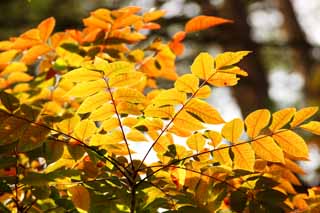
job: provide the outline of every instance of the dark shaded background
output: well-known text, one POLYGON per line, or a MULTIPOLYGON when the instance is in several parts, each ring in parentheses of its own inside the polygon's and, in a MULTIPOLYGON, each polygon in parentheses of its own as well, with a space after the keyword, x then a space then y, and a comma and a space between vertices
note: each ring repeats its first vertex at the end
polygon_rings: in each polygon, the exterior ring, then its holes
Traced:
MULTIPOLYGON (((219 109, 226 120, 230 119, 236 116, 246 116, 249 112, 259 108, 268 108, 274 110, 285 107, 292 106, 300 107, 312 105, 319 106, 320 96, 320 25, 318 21, 320 17, 320 0, 314 0, 180 0, 136 0, 130 1, 120 0, 8 0, 1 0, 0 5, 0 39, 6 39, 11 36, 15 36, 29 28, 35 26, 42 20, 53 15, 57 20, 56 31, 61 31, 67 28, 78 28, 82 27, 81 19, 87 17, 89 12, 99 7, 116 8, 129 5, 137 5, 142 7, 144 11, 154 7, 168 10, 167 15, 160 21, 163 27, 157 34, 167 38, 183 28, 185 22, 192 17, 201 14, 218 16, 235 20, 234 24, 221 26, 189 36, 186 41, 186 51, 178 60, 178 73, 186 72, 194 57, 202 51, 209 51, 212 55, 223 51, 250 50, 254 52, 242 62, 241 66, 249 73, 249 77, 243 80, 232 90, 228 88, 217 88, 213 90, 215 94, 208 100, 219 109)), ((319 148, 319 138, 305 136, 309 139, 310 153, 310 162, 303 164, 308 174, 304 179, 309 185, 316 185, 320 183, 319 166, 320 153, 319 148)))

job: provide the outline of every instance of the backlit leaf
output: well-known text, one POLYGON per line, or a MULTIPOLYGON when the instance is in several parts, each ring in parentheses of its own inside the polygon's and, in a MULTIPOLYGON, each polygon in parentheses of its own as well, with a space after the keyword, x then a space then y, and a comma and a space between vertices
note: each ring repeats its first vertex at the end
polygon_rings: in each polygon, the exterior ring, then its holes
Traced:
POLYGON ((95 124, 92 120, 86 119, 81 121, 75 126, 74 132, 75 136, 82 141, 83 141, 94 134, 97 129, 96 125, 95 124))
POLYGON ((178 91, 175 89, 168 89, 170 90, 165 90, 163 91, 157 96, 153 99, 152 103, 156 105, 157 106, 171 105, 182 104, 186 101, 186 94, 178 91))
POLYGON ((274 141, 271 136, 266 136, 262 135, 262 136, 256 139, 252 142, 252 147, 257 155, 263 159, 269 161, 273 162, 277 162, 284 163, 284 158, 283 153, 281 149, 274 141))
POLYGON ((215 72, 214 67, 214 60, 212 56, 208 53, 200 53, 195 59, 192 65, 191 66, 191 72, 198 77, 204 80, 208 80, 215 72))
POLYGON ((184 108, 184 110, 200 118, 203 122, 211 124, 220 124, 225 122, 220 115, 218 111, 211 106, 206 102, 202 100, 194 98, 189 101, 189 102, 184 108))
POLYGON ((188 21, 185 26, 185 32, 189 33, 192 32, 203 30, 208 28, 226 23, 230 23, 233 21, 226 19, 220 18, 212 16, 207 16, 202 15, 195 17, 188 21))
POLYGON ((195 131, 203 128, 203 125, 196 119, 191 116, 191 115, 184 111, 181 111, 176 117, 173 122, 175 125, 177 127, 185 129, 192 131, 195 131))
POLYGON ((242 145, 235 146, 231 148, 234 155, 234 169, 241 169, 251 171, 253 171, 255 160, 255 154, 250 145, 248 144, 240 144, 242 145))
POLYGON ((68 96, 79 97, 84 97, 92 95, 108 87, 107 86, 106 82, 102 79, 100 79, 98 80, 88 82, 84 82, 76 84, 70 91, 68 91, 66 95, 68 96))
POLYGON ((160 18, 165 15, 166 11, 165 13, 165 10, 156 10, 148 12, 147 12, 143 14, 143 20, 144 22, 148 22, 156 20, 160 18))
POLYGON ((220 69, 224 67, 225 67, 238 63, 242 58, 250 53, 250 51, 240 51, 236 52, 225 52, 216 56, 214 59, 215 63, 215 69, 219 70, 220 69))
POLYGON ((91 113, 89 117, 92 120, 97 121, 101 121, 110 118, 113 114, 114 116, 115 112, 114 105, 109 103, 106 103, 99 108, 91 113))
POLYGON ((133 103, 142 103, 145 99, 144 95, 142 93, 135 89, 129 88, 118 88, 113 94, 114 100, 119 101, 117 102, 123 101, 133 103))
POLYGON ((73 82, 79 82, 86 81, 97 80, 102 78, 102 74, 96 71, 91 71, 85 68, 80 68, 73 70, 63 75, 63 78, 67 79, 73 82))
POLYGON ((312 121, 308 123, 300 126, 303 129, 317 135, 320 135, 320 122, 318 121, 312 121))
POLYGON ((244 125, 242 120, 240 119, 234 119, 231 121, 226 123, 223 127, 221 133, 224 138, 231 142, 236 143, 238 142, 238 140, 243 132, 244 128, 244 125))
POLYGON ((144 111, 145 116, 151 117, 166 118, 172 118, 174 114, 174 107, 172 106, 166 106, 158 107, 151 104, 151 105, 148 106, 144 111))
POLYGON ((259 135, 260 131, 268 125, 270 120, 270 112, 266 109, 261 109, 253 112, 248 115, 245 120, 246 129, 247 133, 250 138, 254 138, 259 135))
POLYGON ((218 147, 218 150, 213 151, 213 155, 215 160, 216 160, 222 165, 230 166, 232 165, 232 161, 230 156, 229 151, 228 145, 224 144, 223 144, 218 147))
POLYGON ((49 18, 48 18, 42 21, 37 27, 39 29, 40 33, 40 37, 44 42, 47 41, 47 40, 52 32, 53 32, 55 24, 55 18, 51 17, 49 18))
POLYGON ((208 81, 208 83, 212 85, 217 87, 232 86, 236 85, 238 82, 239 78, 237 78, 235 74, 230 73, 226 73, 216 72, 208 81))
POLYGON ((275 141, 280 145, 284 152, 285 152, 295 157, 301 158, 304 159, 308 159, 308 148, 304 140, 299 135, 292 131, 283 129, 284 130, 280 130, 273 135, 272 136, 275 141))
POLYGON ((78 109, 77 113, 85 113, 94 111, 96 109, 105 103, 106 103, 110 100, 110 96, 108 92, 104 91, 101 91, 93 95, 86 98, 82 103, 78 109))
POLYGON ((274 132, 279 129, 281 128, 288 123, 293 116, 295 114, 296 110, 295 108, 285 108, 287 109, 283 109, 272 114, 272 122, 269 128, 272 132, 274 132))
POLYGON ((189 148, 194 150, 198 152, 202 150, 204 148, 205 144, 205 140, 203 136, 199 133, 197 133, 192 135, 187 139, 187 141, 186 142, 189 148))
POLYGON ((130 132, 126 134, 126 138, 130 140, 138 142, 143 141, 147 141, 147 140, 144 134, 141 132, 137 130, 133 129, 132 128, 130 132))
POLYGON ((202 86, 201 88, 199 88, 198 92, 193 96, 196 98, 204 98, 204 99, 209 97, 211 94, 211 90, 210 86, 206 85, 202 86))
POLYGON ((48 45, 40 44, 41 45, 34 46, 27 51, 23 56, 20 61, 28 65, 33 64, 38 58, 39 57, 50 51, 51 49, 48 45))
POLYGON ((108 119, 103 121, 102 125, 101 125, 104 130, 106 131, 110 131, 118 127, 119 127, 119 122, 117 118, 116 117, 112 117, 108 119))
POLYGON ((139 72, 132 72, 128 73, 123 73, 115 75, 112 75, 109 80, 109 86, 112 87, 131 87, 139 85, 142 81, 145 81, 145 77, 143 73, 139 72))
POLYGON ((25 130, 21 136, 20 141, 19 139, 18 147, 17 147, 19 151, 24 152, 32 150, 41 146, 46 138, 46 137, 50 131, 48 128, 44 128, 44 127, 33 124, 30 124, 25 130))
POLYGON ((295 127, 299 125, 306 120, 312 116, 318 111, 318 107, 307 107, 305 108, 304 108, 295 113, 294 117, 291 123, 290 124, 291 127, 295 127))
POLYGON ((185 74, 177 79, 174 85, 177 90, 180 91, 188 93, 195 93, 195 92, 198 88, 199 83, 199 79, 195 76, 192 74, 185 74))

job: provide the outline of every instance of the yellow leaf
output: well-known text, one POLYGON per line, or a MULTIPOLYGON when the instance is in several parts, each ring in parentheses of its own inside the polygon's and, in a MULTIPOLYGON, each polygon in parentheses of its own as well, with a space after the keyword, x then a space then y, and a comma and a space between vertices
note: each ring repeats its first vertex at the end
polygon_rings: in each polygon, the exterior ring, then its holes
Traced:
POLYGON ((144 134, 141 132, 135 129, 131 129, 131 131, 130 132, 126 134, 126 138, 130 140, 138 142, 143 141, 147 141, 147 140, 144 134))
POLYGON ((33 79, 33 77, 26 73, 22 72, 15 72, 11 73, 8 77, 8 82, 12 84, 12 83, 21 82, 27 82, 33 79))
POLYGON ((302 168, 295 162, 287 158, 285 158, 285 167, 292 171, 293 172, 297 174, 305 175, 305 173, 303 169, 304 168, 302 168))
POLYGON ((74 116, 68 119, 62 121, 56 124, 57 127, 59 131, 60 131, 66 134, 71 134, 73 132, 74 128, 80 121, 80 117, 77 115, 74 116))
POLYGON ((236 146, 232 147, 232 151, 234 155, 234 169, 241 169, 251 171, 253 171, 255 160, 255 156, 254 152, 249 144, 243 144, 236 146))
POLYGON ((228 73, 224 73, 219 72, 215 73, 208 81, 208 83, 214 86, 220 87, 229 86, 233 86, 237 84, 239 79, 239 78, 236 77, 236 74, 228 73))
POLYGON ((167 135, 162 135, 159 139, 154 145, 153 148, 155 152, 160 153, 165 153, 167 151, 167 147, 171 144, 171 142, 167 135))
POLYGON ((194 131, 198 130, 203 129, 203 125, 196 119, 191 116, 191 115, 184 111, 181 111, 176 117, 173 122, 175 126, 180 128, 190 130, 190 131, 194 131))
POLYGON ((213 152, 214 159, 218 161, 221 165, 225 165, 230 166, 232 165, 232 161, 229 153, 229 148, 225 148, 229 146, 225 144, 223 144, 218 147, 218 150, 214 151, 213 152))
POLYGON ((172 106, 166 106, 158 107, 151 104, 152 105, 148 105, 148 106, 144 111, 145 116, 150 117, 165 118, 163 119, 169 118, 169 119, 173 117, 174 113, 174 107, 172 106))
POLYGON ((102 73, 95 71, 91 71, 85 68, 77 68, 79 69, 75 69, 71 71, 70 71, 62 76, 62 77, 71 81, 74 82, 90 81, 95 80, 101 79, 103 77, 102 73))
POLYGON ((205 142, 206 142, 204 138, 200 133, 196 133, 196 134, 191 135, 187 140, 186 142, 189 148, 194 150, 198 152, 202 150, 204 148, 205 144, 205 142))
POLYGON ((231 142, 236 143, 237 143, 243 131, 244 127, 243 121, 242 120, 237 118, 238 119, 233 119, 233 120, 225 124, 222 129, 221 133, 224 138, 231 142))
POLYGON ((135 104, 127 102, 119 102, 121 103, 117 104, 117 112, 120 114, 125 114, 138 115, 142 114, 142 106, 140 105, 135 104))
POLYGON ((279 129, 281 128, 288 123, 294 114, 295 114, 296 110, 295 108, 286 108, 272 114, 272 122, 269 128, 272 132, 274 132, 279 129))
POLYGON ((75 207, 79 208, 85 211, 88 211, 90 207, 90 195, 87 189, 84 187, 80 185, 76 186, 74 186, 70 188, 68 188, 68 190, 71 194, 71 199, 75 207))
POLYGON ((318 121, 312 121, 308 123, 300 126, 303 129, 317 135, 320 135, 320 122, 318 121))
POLYGON ((75 126, 74 133, 75 137, 81 140, 82 141, 84 141, 91 136, 96 132, 97 128, 95 124, 92 120, 86 119, 81 121, 75 126))
POLYGON ((299 125, 306 120, 312 116, 318 111, 318 107, 308 107, 304 108, 295 113, 294 117, 290 125, 292 128, 297 126, 299 125))
POLYGON ((192 115, 196 116, 198 118, 203 122, 211 124, 220 124, 225 122, 220 115, 218 111, 211 106, 206 102, 202 100, 194 98, 189 101, 189 102, 184 108, 184 110, 192 115))
POLYGON ((196 98, 208 98, 211 94, 211 90, 210 86, 206 85, 202 86, 201 88, 199 88, 198 92, 193 96, 196 98))
POLYGON ((112 117, 108 119, 104 121, 103 121, 102 125, 101 125, 104 130, 106 131, 110 131, 118 127, 119 127, 119 122, 117 118, 116 117, 112 117))
POLYGON ((244 76, 248 76, 248 73, 245 71, 236 66, 232 66, 231 68, 227 67, 229 68, 225 68, 218 70, 219 71, 217 72, 228 73, 244 76))
POLYGON ((217 70, 223 67, 229 66, 239 62, 242 58, 250 53, 250 51, 239 51, 237 52, 225 52, 216 56, 214 59, 215 61, 215 67, 217 70))
POLYGON ((77 113, 84 113, 91 112, 98 108, 99 107, 110 100, 110 96, 108 92, 104 91, 101 91, 93 95, 86 98, 82 103, 78 109, 77 113))
POLYGON ((115 130, 108 134, 96 134, 91 137, 89 145, 90 144, 92 146, 111 145, 114 144, 120 145, 118 143, 122 141, 123 141, 123 136, 121 131, 119 130, 115 130))
POLYGON ((277 162, 284 163, 284 157, 283 153, 281 149, 274 141, 271 136, 266 136, 262 135, 262 136, 256 139, 252 142, 252 147, 257 155, 263 159, 269 161, 273 162, 277 162))
POLYGON ((303 138, 302 138, 291 130, 287 130, 283 129, 278 132, 277 132, 273 135, 272 136, 274 140, 278 143, 285 152, 295 157, 301 158, 307 160, 308 158, 308 148, 303 138))
POLYGON ((66 96, 80 97, 84 97, 92 95, 100 91, 105 89, 107 87, 106 82, 102 79, 101 79, 93 81, 80 83, 75 86, 70 90, 67 92, 66 96))
POLYGON ((208 80, 215 72, 214 67, 214 60, 212 56, 208 53, 200 53, 195 59, 192 65, 191 66, 191 72, 198 77, 204 80, 208 80))
POLYGON ((89 118, 95 121, 101 121, 109 118, 113 115, 115 114, 114 105, 113 105, 109 103, 105 103, 105 104, 101 106, 101 107, 94 111, 90 114, 89 118))
POLYGON ((157 106, 174 105, 179 104, 183 104, 186 100, 187 97, 185 93, 180 92, 175 89, 168 89, 170 90, 165 90, 163 91, 152 100, 152 103, 156 105, 157 106))
POLYGON ((199 80, 195 75, 191 74, 185 74, 177 79, 174 85, 177 90, 180 91, 188 93, 195 93, 198 88, 199 82, 199 80))
POLYGON ((110 77, 113 75, 115 75, 133 72, 135 71, 133 62, 131 63, 124 61, 117 61, 112 63, 108 63, 108 62, 98 57, 96 57, 94 63, 95 66, 99 69, 103 71, 104 71, 105 76, 110 77))
POLYGON ((216 148, 218 146, 219 146, 222 140, 222 138, 221 134, 215 131, 209 130, 207 134, 207 137, 209 137, 211 141, 211 143, 210 144, 216 148))
POLYGON ((1 73, 2 76, 6 74, 8 74, 14 72, 23 72, 27 71, 28 68, 27 67, 24 63, 20 62, 13 62, 11 63, 7 66, 5 68, 1 73))
POLYGON ((137 86, 143 81, 145 81, 145 77, 146 78, 144 74, 140 72, 131 72, 129 73, 121 73, 116 75, 112 75, 109 80, 108 82, 110 87, 114 88, 117 87, 133 87, 137 86))
POLYGON ((125 102, 134 103, 141 103, 145 100, 145 96, 142 93, 135 89, 129 88, 118 88, 113 94, 114 100, 118 102, 125 101, 125 102))
POLYGON ((250 138, 254 138, 259 135, 260 131, 268 125, 270 120, 270 112, 266 109, 261 109, 253 112, 248 115, 245 120, 245 124, 247 129, 247 133, 250 138))

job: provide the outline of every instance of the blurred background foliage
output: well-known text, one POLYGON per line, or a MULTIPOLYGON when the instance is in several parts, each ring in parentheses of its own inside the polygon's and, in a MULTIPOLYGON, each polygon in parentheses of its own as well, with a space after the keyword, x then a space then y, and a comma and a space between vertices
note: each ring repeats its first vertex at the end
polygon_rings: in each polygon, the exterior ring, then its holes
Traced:
MULTIPOLYGON (((15 36, 36 25, 42 20, 53 15, 57 21, 56 31, 62 31, 68 28, 79 28, 83 26, 81 19, 87 17, 90 11, 103 7, 113 9, 130 5, 141 6, 144 11, 156 8, 168 10, 166 16, 160 21, 163 27, 160 31, 156 32, 157 36, 161 35, 165 39, 169 39, 175 32, 182 30, 186 21, 192 17, 200 14, 217 16, 234 20, 234 24, 225 25, 191 35, 185 40, 186 48, 184 54, 177 59, 178 73, 183 73, 187 71, 193 59, 199 52, 206 51, 214 55, 223 51, 250 50, 254 52, 243 61, 242 67, 249 72, 249 77, 241 82, 232 91, 228 88, 214 88, 214 94, 209 101, 218 108, 226 120, 239 116, 246 115, 251 111, 260 108, 268 108, 273 110, 290 106, 301 107, 309 105, 320 106, 320 35, 320 0, 314 0, 179 0, 62 0, 2 0, 0 4, 0 40, 6 39, 11 36, 15 36)), ((318 185, 320 181, 320 168, 319 164, 320 154, 320 138, 309 138, 310 154, 310 161, 303 164, 308 174, 303 178, 308 185, 318 185)))

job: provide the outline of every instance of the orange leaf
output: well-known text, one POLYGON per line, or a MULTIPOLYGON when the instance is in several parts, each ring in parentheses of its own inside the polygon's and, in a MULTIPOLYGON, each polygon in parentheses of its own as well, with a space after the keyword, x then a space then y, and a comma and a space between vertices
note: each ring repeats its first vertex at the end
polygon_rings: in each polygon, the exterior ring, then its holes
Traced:
POLYGON ((38 28, 40 32, 40 36, 41 40, 45 42, 49 37, 50 35, 53 31, 55 24, 55 19, 53 17, 49 17, 51 18, 48 18, 43 21, 39 24, 37 28, 38 28))
POLYGON ((71 199, 73 203, 76 207, 86 211, 89 210, 90 206, 90 195, 87 189, 84 187, 80 185, 78 186, 74 186, 68 189, 68 190, 71 194, 72 195, 71 199))
POLYGON ((185 26, 185 32, 187 32, 188 33, 202 30, 207 29, 214 26, 220 25, 226 23, 232 23, 232 21, 227 19, 220 18, 212 16, 208 16, 200 15, 202 16, 198 16, 188 21, 185 26))
POLYGON ((163 10, 154 10, 156 11, 151 11, 144 14, 143 16, 143 20, 144 22, 148 22, 156 20, 165 15, 166 12, 163 10))
POLYGON ((29 65, 35 62, 39 56, 40 56, 50 51, 52 49, 47 45, 41 45, 43 44, 35 46, 28 50, 26 54, 22 57, 21 62, 25 63, 25 64, 29 65))

